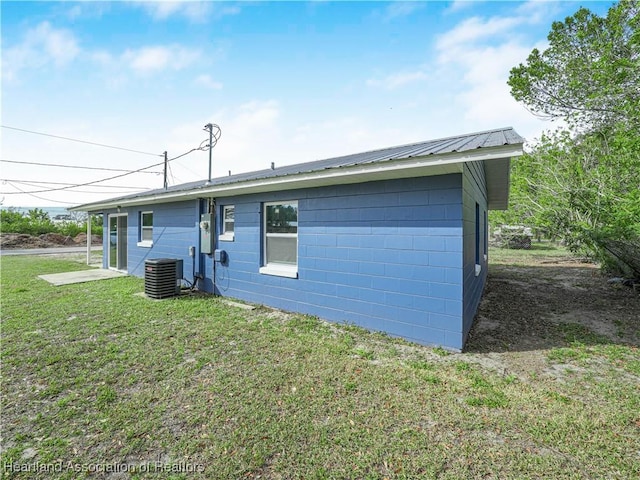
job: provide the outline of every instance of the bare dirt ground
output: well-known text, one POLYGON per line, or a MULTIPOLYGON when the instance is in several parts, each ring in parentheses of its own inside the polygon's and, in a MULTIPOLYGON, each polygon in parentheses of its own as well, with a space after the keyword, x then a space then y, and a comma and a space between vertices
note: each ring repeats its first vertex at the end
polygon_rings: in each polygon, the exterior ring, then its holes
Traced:
MULTIPOLYGON (((33 236, 25 234, 7 233, 0 234, 0 248, 5 249, 19 249, 42 248, 48 248, 66 246, 82 246, 86 245, 87 239, 87 234, 81 233, 74 237, 61 235, 54 233, 45 234, 38 236, 33 236)), ((98 235, 92 235, 92 245, 102 245, 102 237, 98 235)))
POLYGON ((602 275, 596 265, 581 262, 566 256, 550 255, 528 256, 524 261, 507 253, 503 259, 491 260, 488 281, 476 320, 469 337, 465 350, 469 357, 486 366, 516 374, 548 373, 547 353, 552 349, 566 347, 575 341, 593 345, 610 343, 638 347, 640 343, 640 292, 620 284, 610 283, 608 277, 602 275))

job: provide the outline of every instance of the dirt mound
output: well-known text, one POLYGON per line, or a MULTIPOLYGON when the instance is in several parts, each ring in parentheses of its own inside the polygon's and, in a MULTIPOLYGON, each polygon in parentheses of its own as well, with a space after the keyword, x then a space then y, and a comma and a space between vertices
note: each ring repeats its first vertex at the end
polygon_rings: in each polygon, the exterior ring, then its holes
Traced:
POLYGON ((72 237, 59 234, 55 233, 48 233, 39 236, 40 239, 53 244, 60 246, 75 246, 76 243, 72 237))
MULTIPOLYGON (((21 249, 44 248, 48 248, 66 246, 86 246, 87 236, 85 233, 81 233, 74 237, 66 236, 55 233, 50 233, 37 236, 33 236, 26 234, 4 233, 0 235, 0 248, 5 249, 21 249)), ((102 245, 102 237, 99 235, 92 235, 92 245, 102 245)))
POLYGON ((0 248, 5 249, 18 249, 41 248, 54 247, 58 245, 39 237, 34 237, 27 234, 21 234, 9 233, 0 235, 0 248))
MULTIPOLYGON (((79 233, 74 239, 75 243, 79 245, 86 245, 87 239, 87 235, 84 233, 79 233)), ((102 237, 98 235, 92 235, 92 245, 101 245, 102 243, 102 237)))

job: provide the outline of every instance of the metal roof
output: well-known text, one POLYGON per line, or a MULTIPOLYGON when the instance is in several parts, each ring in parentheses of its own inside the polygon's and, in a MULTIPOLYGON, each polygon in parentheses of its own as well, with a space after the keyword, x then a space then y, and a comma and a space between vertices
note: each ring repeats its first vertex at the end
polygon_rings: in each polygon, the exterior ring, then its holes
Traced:
POLYGON ((202 190, 213 191, 218 187, 257 181, 300 175, 358 166, 372 165, 374 164, 382 166, 387 162, 457 153, 469 152, 474 150, 511 145, 522 145, 525 141, 510 127, 426 141, 326 159, 307 162, 215 178, 210 181, 202 180, 171 186, 166 189, 160 188, 74 207, 72 210, 96 211, 91 207, 104 206, 122 201, 143 199, 148 197, 156 199, 162 196, 174 197, 176 193, 202 190))

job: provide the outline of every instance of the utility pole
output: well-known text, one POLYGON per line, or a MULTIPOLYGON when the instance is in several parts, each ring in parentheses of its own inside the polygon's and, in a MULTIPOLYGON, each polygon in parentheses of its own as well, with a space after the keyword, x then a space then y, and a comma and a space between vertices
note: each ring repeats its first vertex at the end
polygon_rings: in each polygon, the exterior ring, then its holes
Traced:
POLYGON ((212 173, 212 160, 213 138, 213 126, 211 123, 207 123, 204 128, 209 132, 209 159, 208 178, 207 183, 211 183, 212 173))
POLYGON ((164 154, 164 181, 163 185, 165 190, 168 188, 167 175, 168 164, 167 155, 167 151, 165 151, 164 154))

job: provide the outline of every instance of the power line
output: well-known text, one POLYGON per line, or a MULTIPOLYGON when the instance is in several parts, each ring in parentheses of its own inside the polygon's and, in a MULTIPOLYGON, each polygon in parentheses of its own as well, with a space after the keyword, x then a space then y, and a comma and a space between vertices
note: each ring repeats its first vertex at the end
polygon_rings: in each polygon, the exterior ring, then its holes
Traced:
POLYGON ((171 178, 173 184, 175 184, 175 179, 173 175, 172 168, 171 170, 171 166, 168 162, 167 166, 168 172, 171 178))
MULTIPOLYGON (((36 195, 33 194, 29 192, 25 192, 15 185, 11 184, 12 183, 6 182, 8 183, 12 186, 18 190, 23 194, 25 194, 38 199, 50 202, 63 204, 67 205, 71 205, 70 202, 65 202, 46 198, 36 195)), ((18 192, 14 192, 12 193, 16 193, 18 192)))
MULTIPOLYGON (((115 175, 111 177, 84 183, 67 186, 48 189, 45 189, 27 192, 22 193, 44 193, 48 192, 66 190, 79 187, 85 186, 92 185, 96 183, 101 183, 105 181, 111 180, 122 177, 158 166, 165 162, 159 162, 161 163, 151 165, 128 173, 123 173, 119 175, 115 175)), ((18 192, 7 192, 7 194, 14 194, 18 192)))
MULTIPOLYGON (((164 164, 164 161, 147 166, 136 170, 89 182, 56 188, 38 190, 26 192, 22 191, 22 193, 28 194, 43 193, 55 191, 68 190, 74 188, 86 186, 111 180, 147 170, 164 164)), ((182 154, 167 160, 167 163, 187 155, 197 150, 201 150, 205 149, 201 145, 200 147, 194 148, 182 154)), ((19 192, 6 192, 5 194, 19 194, 19 192)))
MULTIPOLYGON (((12 179, 0 179, 0 182, 4 181, 7 182, 13 182, 21 184, 30 185, 36 186, 36 184, 65 185, 74 186, 77 184, 63 182, 41 181, 32 180, 12 179)), ((117 188, 121 189, 144 190, 149 187, 120 186, 116 185, 94 185, 93 188, 117 188)))
POLYGON ((201 151, 205 149, 207 147, 198 146, 200 147, 194 148, 182 154, 167 160, 167 162, 170 162, 176 160, 189 154, 195 151, 201 151))
POLYGON ((200 174, 199 174, 182 163, 178 162, 176 162, 176 165, 186 170, 195 175, 196 175, 197 178, 200 174))
POLYGON ((51 134, 40 132, 4 125, 0 125, 0 127, 17 131, 44 136, 81 143, 108 148, 131 152, 145 155, 154 156, 163 156, 162 154, 158 154, 141 151, 127 148, 104 144, 83 140, 51 134))
MULTIPOLYGON (((133 172, 130 170, 121 169, 117 169, 102 167, 90 167, 73 165, 55 164, 35 162, 22 161, 8 160, 4 159, 0 159, 0 162, 18 164, 35 165, 51 167, 58 167, 75 169, 98 170, 103 171, 126 172, 133 172)), ((162 172, 139 172, 142 173, 155 174, 159 174, 162 172)))
MULTIPOLYGON (((116 191, 112 191, 80 190, 74 190, 73 193, 103 194, 127 194, 131 192, 121 191, 123 190, 116 191)), ((26 185, 26 186, 43 188, 42 186, 37 184, 43 182, 39 182, 35 183, 22 181, 8 180, 0 180, 6 183, 15 187, 15 184, 26 185)), ((146 189, 144 188, 136 188, 130 193, 135 193, 146 189)), ((92 187, 117 188, 123 188, 116 186, 108 187, 96 185, 92 187)), ((66 184, 69 185, 74 185, 72 184, 66 184)), ((0 193, 1 194, 7 194, 5 193, 0 193)))

